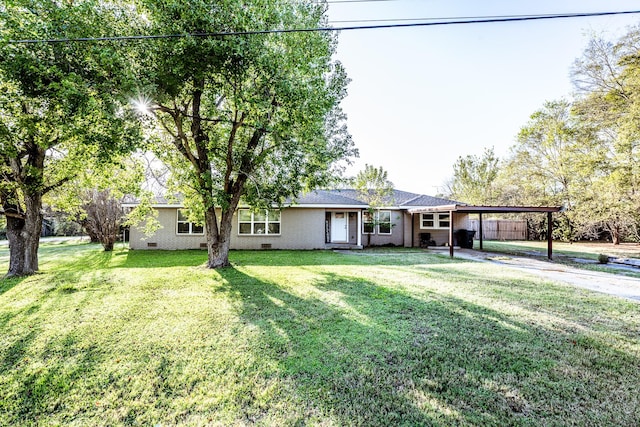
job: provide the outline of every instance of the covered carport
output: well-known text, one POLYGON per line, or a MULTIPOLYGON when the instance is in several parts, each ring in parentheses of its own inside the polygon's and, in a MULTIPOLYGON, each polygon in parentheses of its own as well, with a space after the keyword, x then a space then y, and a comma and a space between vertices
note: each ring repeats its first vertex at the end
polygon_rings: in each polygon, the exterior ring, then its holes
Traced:
POLYGON ((420 208, 409 210, 412 215, 424 213, 449 213, 451 219, 449 227, 449 239, 448 243, 450 256, 454 257, 454 215, 465 214, 479 214, 479 249, 483 250, 483 214, 527 213, 539 213, 547 215, 547 253, 548 259, 552 259, 552 235, 553 227, 552 214, 563 210, 561 206, 479 206, 453 204, 455 205, 445 205, 420 208))

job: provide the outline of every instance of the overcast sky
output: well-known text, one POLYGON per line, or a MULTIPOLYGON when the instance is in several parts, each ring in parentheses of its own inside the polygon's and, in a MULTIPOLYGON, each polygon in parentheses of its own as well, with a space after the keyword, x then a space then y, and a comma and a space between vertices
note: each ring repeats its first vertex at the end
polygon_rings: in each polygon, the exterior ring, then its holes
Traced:
MULTIPOLYGON (((354 176, 366 163, 385 168, 397 189, 433 195, 452 174, 452 166, 459 156, 480 154, 488 147, 494 147, 497 156, 506 157, 519 130, 545 101, 571 97, 572 87, 570 76, 571 65, 582 53, 592 33, 603 33, 612 40, 625 33, 628 27, 640 22, 639 15, 562 19, 541 21, 346 31, 340 32, 337 58, 343 63, 351 80, 343 107, 348 116, 348 126, 361 155, 347 173, 354 176)), ((329 17, 334 27, 354 24, 335 21, 539 14, 640 10, 640 1, 615 0, 603 1, 553 0, 524 1, 432 0, 384 0, 364 1, 330 0, 329 17)), ((360 22, 355 25, 374 25, 382 22, 360 22)))

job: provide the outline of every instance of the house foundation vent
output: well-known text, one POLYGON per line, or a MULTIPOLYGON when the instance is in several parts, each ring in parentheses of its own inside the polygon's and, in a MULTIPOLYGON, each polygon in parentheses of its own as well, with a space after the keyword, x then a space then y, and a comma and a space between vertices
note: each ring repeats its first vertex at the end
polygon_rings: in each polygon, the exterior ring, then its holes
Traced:
POLYGON ((148 242, 147 245, 147 247, 152 248, 154 248, 158 246, 159 245, 155 242, 148 242))
POLYGON ((207 249, 207 243, 200 243, 200 249, 207 249))
POLYGON ((270 243, 264 243, 262 244, 261 245, 261 249, 270 249, 272 248, 272 244, 270 243))

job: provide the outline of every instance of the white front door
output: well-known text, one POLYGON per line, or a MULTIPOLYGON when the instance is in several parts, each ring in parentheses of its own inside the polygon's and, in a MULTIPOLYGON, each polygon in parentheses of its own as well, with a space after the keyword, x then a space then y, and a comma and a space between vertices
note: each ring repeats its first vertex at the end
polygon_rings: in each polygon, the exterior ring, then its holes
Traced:
POLYGON ((348 230, 348 214, 344 212, 332 212, 331 231, 331 242, 339 243, 342 242, 347 242, 348 230))

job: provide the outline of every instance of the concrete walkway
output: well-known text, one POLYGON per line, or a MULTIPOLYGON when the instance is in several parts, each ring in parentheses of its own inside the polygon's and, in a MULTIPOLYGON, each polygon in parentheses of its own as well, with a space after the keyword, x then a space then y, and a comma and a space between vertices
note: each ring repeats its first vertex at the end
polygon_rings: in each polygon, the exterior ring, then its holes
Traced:
MULTIPOLYGON (((635 301, 640 303, 640 279, 609 273, 586 270, 544 260, 494 253, 463 249, 455 251, 455 257, 493 263, 537 275, 545 279, 564 283, 598 292, 604 293, 635 301)), ((640 268, 634 270, 640 272, 640 268)))

